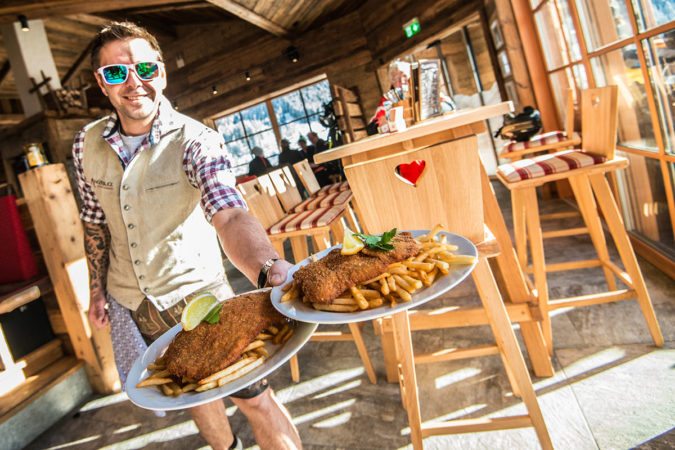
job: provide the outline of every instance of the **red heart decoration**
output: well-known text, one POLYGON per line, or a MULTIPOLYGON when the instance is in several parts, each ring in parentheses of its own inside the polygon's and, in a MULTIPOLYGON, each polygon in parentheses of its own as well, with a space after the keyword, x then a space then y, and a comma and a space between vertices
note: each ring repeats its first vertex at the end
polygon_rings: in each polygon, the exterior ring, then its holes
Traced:
POLYGON ((423 160, 415 160, 410 163, 398 165, 395 169, 395 175, 402 181, 406 183, 416 187, 417 182, 420 178, 425 170, 426 162, 423 160))

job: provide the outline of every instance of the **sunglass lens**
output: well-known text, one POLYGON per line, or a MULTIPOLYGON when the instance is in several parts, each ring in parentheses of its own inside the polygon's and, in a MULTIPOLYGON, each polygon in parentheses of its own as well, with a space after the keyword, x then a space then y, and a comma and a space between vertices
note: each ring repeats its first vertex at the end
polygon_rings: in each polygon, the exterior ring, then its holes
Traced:
POLYGON ((120 65, 115 65, 111 66, 108 66, 103 69, 103 74, 105 81, 109 84, 119 84, 124 82, 127 78, 128 70, 126 66, 120 65))
POLYGON ((140 63, 137 63, 135 67, 136 71, 140 78, 144 80, 148 80, 153 78, 157 76, 159 67, 157 63, 153 62, 144 62, 140 63))

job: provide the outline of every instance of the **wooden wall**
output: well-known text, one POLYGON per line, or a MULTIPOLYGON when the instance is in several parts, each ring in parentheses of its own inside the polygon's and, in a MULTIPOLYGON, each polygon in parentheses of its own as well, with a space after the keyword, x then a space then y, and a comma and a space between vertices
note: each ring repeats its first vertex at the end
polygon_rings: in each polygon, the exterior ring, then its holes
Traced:
POLYGON ((292 42, 272 35, 240 21, 234 22, 232 27, 213 27, 212 32, 180 30, 185 33, 165 54, 168 63, 169 83, 166 96, 177 102, 179 109, 196 118, 205 118, 318 75, 326 74, 331 82, 347 87, 359 89, 364 110, 370 111, 376 108, 380 93, 375 74, 369 67, 372 60, 361 25, 359 15, 355 12, 301 35, 292 42), (293 64, 283 53, 291 44, 299 50, 300 60, 293 64), (174 67, 173 62, 179 53, 183 56, 186 66, 180 69, 174 67), (251 73, 252 81, 246 81, 244 74, 247 69, 251 73), (219 92, 216 96, 211 93, 214 84, 219 92))
MULTIPOLYGON (((366 117, 374 111, 379 101, 382 87, 376 72, 393 59, 415 49, 423 48, 453 26, 476 14, 483 3, 469 0, 393 0, 386 2, 369 0, 356 11, 289 39, 279 38, 243 21, 233 19, 230 23, 178 28, 179 38, 164 48, 169 76, 167 96, 178 105, 179 110, 198 119, 204 119, 325 73, 332 83, 358 90, 366 117), (414 17, 419 17, 422 28, 419 34, 410 39, 404 37, 402 25, 414 17), (285 49, 292 45, 300 51, 300 61, 294 64, 284 54, 285 49), (176 66, 177 56, 186 63, 181 69, 176 66), (247 70, 253 79, 247 82, 244 75, 247 70), (213 95, 212 86, 217 87, 218 95, 213 95)), ((474 41, 479 64, 491 64, 483 41, 474 41)), ((489 10, 504 11, 503 0, 484 0, 489 10)), ((519 89, 529 90, 527 74, 519 84, 519 89)), ((460 87, 473 81, 468 80, 455 80, 460 87)), ((471 72, 458 70, 458 73, 470 78, 471 72)), ((494 80, 482 80, 488 89, 494 80)), ((505 29, 506 39, 514 36, 505 29)), ((510 18, 510 9, 501 15, 510 18)), ((525 92, 520 97, 528 98, 525 92)))

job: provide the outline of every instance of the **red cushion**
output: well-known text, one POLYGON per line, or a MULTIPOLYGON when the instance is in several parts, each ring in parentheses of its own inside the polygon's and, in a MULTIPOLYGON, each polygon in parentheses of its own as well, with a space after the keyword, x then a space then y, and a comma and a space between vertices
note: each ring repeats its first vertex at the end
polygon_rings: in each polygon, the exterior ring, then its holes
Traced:
POLYGON ((16 197, 12 195, 0 197, 0 283, 9 283, 23 281, 31 278, 37 275, 38 269, 25 231, 22 225, 16 202, 16 197))
MULTIPOLYGON (((541 146, 549 145, 568 140, 566 133, 562 131, 553 131, 551 132, 545 133, 533 136, 529 141, 521 142, 511 141, 503 145, 502 152, 505 153, 519 151, 527 149, 532 149, 541 146)), ((579 139, 579 135, 575 132, 572 139, 579 139)))
POLYGON ((294 208, 292 212, 298 212, 315 209, 323 207, 327 207, 343 205, 349 202, 353 196, 351 190, 347 190, 345 191, 340 191, 325 195, 313 197, 305 200, 294 208))
POLYGON ((595 165, 605 162, 606 158, 602 156, 583 152, 580 150, 565 150, 558 152, 539 156, 532 158, 528 158, 506 164, 500 165, 497 170, 500 175, 509 182, 515 182, 542 177, 548 175, 570 171, 584 167, 595 165))
POLYGON ((316 192, 315 196, 324 195, 336 192, 348 190, 349 188, 349 183, 346 181, 342 182, 336 183, 322 187, 319 191, 316 192))
POLYGON ((334 221, 340 218, 345 209, 345 206, 336 206, 327 208, 320 208, 287 215, 285 218, 273 225, 266 231, 271 235, 294 231, 311 229, 317 227, 330 225, 334 221))

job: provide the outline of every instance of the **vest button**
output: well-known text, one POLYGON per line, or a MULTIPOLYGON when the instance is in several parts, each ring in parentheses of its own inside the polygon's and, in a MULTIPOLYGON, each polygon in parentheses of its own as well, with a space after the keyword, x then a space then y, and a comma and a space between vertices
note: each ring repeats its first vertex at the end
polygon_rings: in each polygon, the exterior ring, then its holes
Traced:
POLYGON ((147 287, 142 290, 146 293, 148 293, 150 290, 150 288, 147 288, 147 287))
POLYGON ((134 263, 136 265, 140 265, 141 263, 141 261, 139 260, 135 260, 134 263))
POLYGON ((135 228, 135 225, 134 224, 130 224, 129 223, 128 228, 131 229, 135 228))
POLYGON ((131 209, 130 205, 125 205, 124 204, 123 208, 126 212, 127 211, 131 209))
POLYGON ((137 248, 138 244, 134 242, 130 244, 132 248, 137 248))
POLYGON ((122 186, 123 191, 124 190, 128 190, 129 189, 129 185, 126 184, 122 186))
POLYGON ((139 280, 144 280, 145 278, 145 276, 143 275, 139 275, 139 280))

